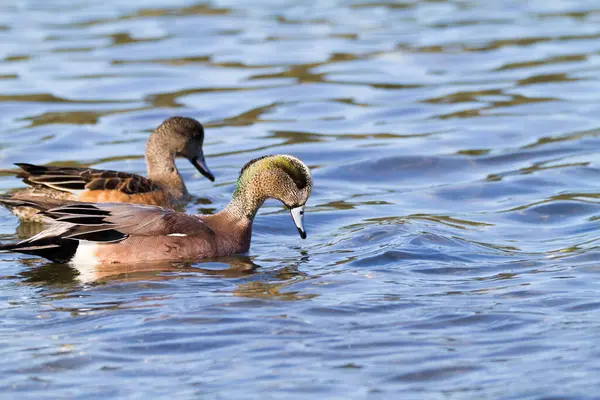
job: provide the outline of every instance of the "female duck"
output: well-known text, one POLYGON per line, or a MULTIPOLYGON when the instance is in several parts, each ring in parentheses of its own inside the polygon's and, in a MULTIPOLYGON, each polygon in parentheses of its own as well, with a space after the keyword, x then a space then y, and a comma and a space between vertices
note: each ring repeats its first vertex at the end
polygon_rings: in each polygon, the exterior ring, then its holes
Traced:
MULTIPOLYGON (((203 152, 204 130, 202 125, 192 118, 172 117, 165 120, 150 136, 147 143, 145 156, 148 174, 148 178, 136 174, 107 170, 53 166, 40 166, 29 164, 15 164, 23 170, 16 175, 31 187, 12 194, 13 199, 29 198, 33 196, 88 202, 121 202, 154 205, 171 208, 187 198, 189 194, 174 161, 176 156, 184 156, 207 178, 214 182, 214 176, 205 163, 203 152)), ((14 207, 9 207, 13 213, 23 220, 38 221, 43 220, 37 211, 29 207, 14 207)))
POLYGON ((242 168, 232 199, 225 209, 213 215, 189 215, 158 207, 126 204, 98 203, 66 203, 61 200, 31 197, 24 199, 0 199, 0 202, 15 206, 26 206, 38 209, 42 215, 52 218, 56 221, 52 226, 29 239, 16 243, 0 246, 0 251, 12 251, 42 256, 56 262, 70 262, 76 265, 88 264, 127 263, 195 260, 205 257, 222 256, 247 252, 250 246, 253 220, 258 210, 267 198, 273 198, 282 202, 290 211, 294 222, 302 238, 307 237, 303 224, 304 207, 311 191, 312 182, 309 168, 297 158, 287 155, 273 155, 252 160, 242 168))

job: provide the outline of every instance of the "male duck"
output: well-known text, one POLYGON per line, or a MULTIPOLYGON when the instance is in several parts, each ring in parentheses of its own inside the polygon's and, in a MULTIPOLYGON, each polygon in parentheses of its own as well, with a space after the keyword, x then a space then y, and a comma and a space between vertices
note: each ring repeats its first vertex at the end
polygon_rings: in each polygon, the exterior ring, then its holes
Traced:
POLYGON ((70 262, 76 265, 196 260, 205 257, 223 256, 248 252, 250 245, 253 220, 258 210, 267 198, 273 198, 282 202, 290 211, 294 222, 302 238, 307 238, 303 223, 304 208, 311 191, 312 181, 309 168, 297 158, 287 155, 273 155, 252 160, 242 168, 231 202, 221 211, 213 215, 189 215, 154 206, 111 203, 71 203, 61 200, 39 197, 30 197, 26 199, 0 199, 0 202, 12 206, 26 206, 40 210, 40 214, 55 220, 49 228, 26 240, 0 246, 0 251, 12 251, 41 256, 56 262, 70 262))
MULTIPOLYGON (((28 199, 36 196, 57 199, 91 202, 109 202, 145 204, 171 208, 187 198, 189 194, 174 161, 176 156, 184 156, 207 178, 214 182, 214 176, 205 163, 203 152, 204 130, 202 124, 192 118, 180 117, 172 117, 165 120, 150 136, 147 143, 145 157, 147 166, 148 178, 139 175, 109 170, 52 166, 40 166, 21 163, 16 165, 23 170, 16 175, 31 187, 12 194, 13 199, 28 199)), ((34 208, 8 205, 12 212, 23 220, 42 221, 41 215, 34 208)))

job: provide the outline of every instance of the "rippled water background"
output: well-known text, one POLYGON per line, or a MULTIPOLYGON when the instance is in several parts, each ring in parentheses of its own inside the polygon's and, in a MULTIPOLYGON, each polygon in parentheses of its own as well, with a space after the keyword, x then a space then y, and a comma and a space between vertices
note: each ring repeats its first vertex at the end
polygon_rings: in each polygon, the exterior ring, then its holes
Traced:
MULTIPOLYGON (((124 2, 15 0, 0 2, 0 169, 17 162, 76 164, 144 173, 143 148, 149 132, 169 115, 190 115, 207 124, 206 160, 217 176, 216 186, 199 176, 187 162, 178 163, 196 200, 185 209, 190 212, 213 212, 228 203, 239 168, 251 158, 270 153, 290 153, 301 157, 313 170, 315 186, 306 217, 309 239, 301 242, 287 213, 275 202, 260 210, 250 255, 162 269, 141 266, 81 271, 21 255, 5 254, 0 257, 0 389, 3 398, 85 398, 171 396, 179 398, 441 398, 594 398, 600 388, 600 260, 598 220, 600 213, 600 3, 591 0, 473 1, 374 1, 356 0, 266 1, 217 0, 210 3, 158 0, 124 2)), ((34 230, 0 209, 1 240, 13 240, 34 230)), ((0 190, 19 187, 21 182, 3 175, 0 190)))

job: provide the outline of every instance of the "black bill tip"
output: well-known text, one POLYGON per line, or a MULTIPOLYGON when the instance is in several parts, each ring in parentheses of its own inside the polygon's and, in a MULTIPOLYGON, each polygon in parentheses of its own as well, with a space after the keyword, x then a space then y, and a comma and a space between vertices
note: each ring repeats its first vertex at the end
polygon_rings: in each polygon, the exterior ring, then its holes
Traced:
POLYGON ((302 239, 306 239, 307 237, 307 236, 306 232, 298 228, 297 227, 298 233, 299 231, 300 236, 302 239))
POLYGON ((191 162, 200 173, 212 182, 216 181, 215 180, 215 177, 206 164, 205 160, 203 158, 195 157, 190 160, 191 162))

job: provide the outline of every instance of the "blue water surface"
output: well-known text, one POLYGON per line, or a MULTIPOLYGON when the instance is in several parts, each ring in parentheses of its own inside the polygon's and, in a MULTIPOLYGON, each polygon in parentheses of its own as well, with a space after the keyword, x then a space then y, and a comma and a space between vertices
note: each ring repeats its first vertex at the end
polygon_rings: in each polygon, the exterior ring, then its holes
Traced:
MULTIPOLYGON (((240 168, 251 158, 273 153, 290 153, 303 159, 312 169, 315 186, 305 214, 309 239, 301 241, 286 210, 276 202, 268 202, 256 219, 250 254, 185 265, 126 265, 79 269, 24 255, 0 255, 0 392, 3 398, 56 398, 357 399, 593 399, 600 394, 600 260, 598 220, 600 213, 600 3, 592 0, 482 0, 424 1, 314 0, 298 1, 82 0, 8 0, 0 3, 0 168, 9 169, 16 162, 89 166, 145 173, 143 150, 149 132, 168 116, 186 115, 206 123, 206 159, 218 180, 212 185, 184 161, 178 165, 195 199, 184 210, 211 214, 228 203, 240 168)), ((0 241, 29 236, 40 227, 19 223, 7 210, 0 210, 0 241)), ((24 186, 20 181, 5 173, 0 178, 1 192, 24 186)))

